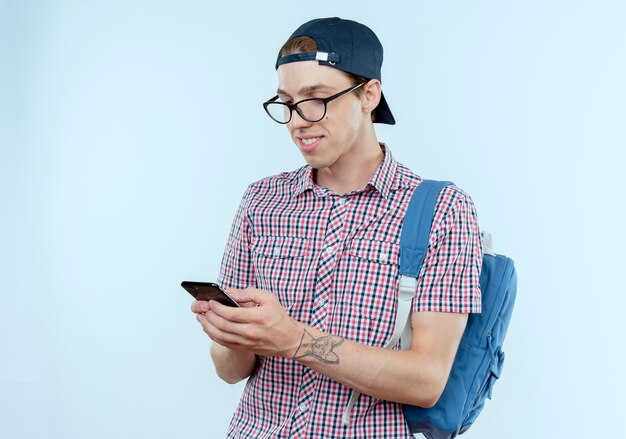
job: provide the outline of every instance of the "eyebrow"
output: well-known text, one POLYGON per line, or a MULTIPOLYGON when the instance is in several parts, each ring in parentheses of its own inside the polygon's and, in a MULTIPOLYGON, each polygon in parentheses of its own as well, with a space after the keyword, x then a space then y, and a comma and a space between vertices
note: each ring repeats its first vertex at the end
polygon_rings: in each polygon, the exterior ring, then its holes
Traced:
MULTIPOLYGON (((304 95, 309 95, 317 91, 322 90, 335 91, 331 86, 323 84, 316 84, 314 85, 302 87, 297 94, 304 95)), ((277 95, 282 95, 291 96, 289 93, 279 88, 277 91, 277 95)))

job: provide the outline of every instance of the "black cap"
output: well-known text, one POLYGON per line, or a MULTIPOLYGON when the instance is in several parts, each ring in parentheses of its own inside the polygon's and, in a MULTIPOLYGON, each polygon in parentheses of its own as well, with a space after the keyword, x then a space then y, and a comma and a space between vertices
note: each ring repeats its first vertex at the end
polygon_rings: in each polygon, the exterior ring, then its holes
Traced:
MULTIPOLYGON (((381 80, 381 70, 383 59, 383 47, 374 32, 366 26, 357 22, 333 17, 312 20, 302 25, 290 36, 289 40, 298 37, 305 36, 313 39, 317 46, 317 52, 298 53, 282 56, 278 54, 275 68, 277 69, 280 65, 292 62, 312 60, 318 60, 320 65, 326 65, 364 78, 381 80)), ((395 120, 383 94, 381 92, 381 99, 375 111, 376 115, 375 122, 395 125, 395 120)))

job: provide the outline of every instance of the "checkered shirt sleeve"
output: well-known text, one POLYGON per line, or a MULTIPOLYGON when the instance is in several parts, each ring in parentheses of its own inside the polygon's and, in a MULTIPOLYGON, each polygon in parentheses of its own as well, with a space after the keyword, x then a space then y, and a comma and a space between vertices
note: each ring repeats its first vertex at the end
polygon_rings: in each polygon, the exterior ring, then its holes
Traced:
POLYGON ((245 192, 238 208, 230 230, 229 236, 222 260, 221 267, 217 282, 225 289, 232 288, 238 288, 242 289, 251 286, 256 286, 254 271, 250 246, 250 232, 246 215, 248 205, 252 196, 253 189, 253 185, 250 185, 245 192))
POLYGON ((428 251, 422 265, 418 280, 417 294, 413 306, 413 312, 439 312, 476 313, 481 311, 481 299, 479 283, 480 270, 482 265, 482 248, 475 206, 470 196, 456 187, 448 186, 442 190, 438 198, 431 231, 428 251))

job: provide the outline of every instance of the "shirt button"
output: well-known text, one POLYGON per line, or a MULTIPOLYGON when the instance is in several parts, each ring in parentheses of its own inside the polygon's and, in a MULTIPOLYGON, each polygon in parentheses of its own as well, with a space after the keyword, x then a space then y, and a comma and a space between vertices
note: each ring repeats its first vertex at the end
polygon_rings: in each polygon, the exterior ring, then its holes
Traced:
POLYGON ((383 261, 387 261, 388 257, 387 253, 381 252, 379 256, 380 260, 383 261))
POLYGON ((341 206, 345 205, 347 201, 345 198, 339 198, 338 204, 341 206))
POLYGON ((325 251, 327 255, 332 255, 334 254, 334 250, 333 246, 330 246, 326 247, 325 251))
POLYGON ((281 253, 281 248, 279 247, 275 247, 273 250, 273 256, 276 257, 280 257, 281 253))
POLYGON ((307 403, 303 403, 298 406, 299 410, 304 413, 305 412, 308 410, 308 405, 307 403))

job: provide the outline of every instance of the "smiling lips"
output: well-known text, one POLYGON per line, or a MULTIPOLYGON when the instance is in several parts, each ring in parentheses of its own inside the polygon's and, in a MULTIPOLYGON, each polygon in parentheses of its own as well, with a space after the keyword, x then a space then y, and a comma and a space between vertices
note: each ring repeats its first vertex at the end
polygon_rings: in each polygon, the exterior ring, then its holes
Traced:
POLYGON ((308 153, 312 152, 319 144, 323 137, 322 136, 318 137, 308 137, 304 138, 300 137, 297 137, 298 141, 298 145, 301 151, 308 153))
POLYGON ((316 138, 312 138, 302 139, 302 143, 306 145, 310 145, 312 144, 320 138, 318 137, 314 137, 316 138))

